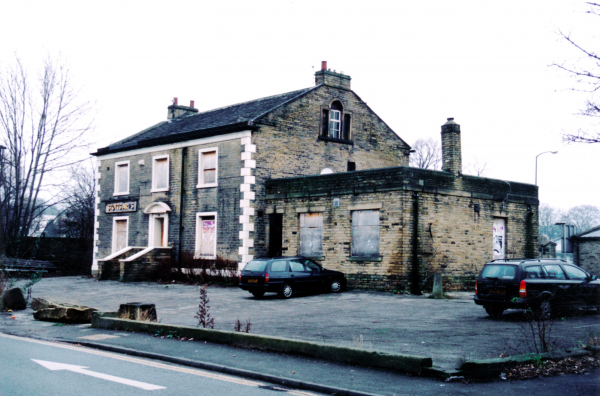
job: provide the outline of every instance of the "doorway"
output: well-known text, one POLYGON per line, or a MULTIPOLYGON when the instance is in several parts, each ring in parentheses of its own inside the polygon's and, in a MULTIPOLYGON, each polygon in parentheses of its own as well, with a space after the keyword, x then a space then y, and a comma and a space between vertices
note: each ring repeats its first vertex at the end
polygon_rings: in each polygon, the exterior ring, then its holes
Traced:
POLYGON ((269 215, 269 243, 268 256, 273 257, 280 256, 282 253, 282 231, 283 215, 279 213, 274 213, 269 215))

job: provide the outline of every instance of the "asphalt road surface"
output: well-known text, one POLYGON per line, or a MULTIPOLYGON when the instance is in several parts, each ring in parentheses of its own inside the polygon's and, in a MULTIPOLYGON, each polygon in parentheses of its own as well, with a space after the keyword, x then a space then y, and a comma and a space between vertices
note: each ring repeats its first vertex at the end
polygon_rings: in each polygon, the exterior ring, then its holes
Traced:
POLYGON ((0 342, 2 353, 0 364, 0 395, 5 396, 28 395, 97 395, 101 396, 114 395, 238 395, 258 396, 274 395, 274 391, 283 395, 287 394, 301 396, 318 395, 315 393, 293 390, 256 381, 180 366, 74 346, 0 334, 0 342))

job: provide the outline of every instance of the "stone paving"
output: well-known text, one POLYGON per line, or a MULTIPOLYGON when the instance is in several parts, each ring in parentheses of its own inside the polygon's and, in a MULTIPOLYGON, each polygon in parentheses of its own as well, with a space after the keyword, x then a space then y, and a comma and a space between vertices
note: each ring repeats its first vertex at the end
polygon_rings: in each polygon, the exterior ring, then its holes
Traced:
MULTIPOLYGON (((454 368, 459 360, 496 357, 503 353, 507 355, 515 354, 519 339, 524 340, 522 311, 509 310, 499 319, 492 319, 472 301, 472 293, 465 292, 452 294, 453 299, 435 300, 422 296, 400 295, 376 291, 353 290, 337 294, 320 294, 298 295, 288 300, 279 299, 273 293, 257 300, 249 293, 236 288, 209 286, 210 312, 215 319, 215 329, 233 330, 234 322, 239 318, 243 323, 250 317, 252 333, 330 343, 339 345, 371 348, 390 352, 432 357, 435 365, 446 368, 454 368)), ((45 279, 33 286, 32 297, 46 297, 95 307, 103 311, 116 311, 121 303, 132 302, 155 303, 161 323, 195 326, 198 322, 194 317, 199 303, 199 287, 179 284, 162 285, 153 283, 125 283, 113 281, 99 282, 91 278, 63 277, 45 279)), ((582 313, 556 320, 553 325, 553 333, 561 343, 570 346, 585 339, 588 334, 600 334, 600 316, 582 313)))

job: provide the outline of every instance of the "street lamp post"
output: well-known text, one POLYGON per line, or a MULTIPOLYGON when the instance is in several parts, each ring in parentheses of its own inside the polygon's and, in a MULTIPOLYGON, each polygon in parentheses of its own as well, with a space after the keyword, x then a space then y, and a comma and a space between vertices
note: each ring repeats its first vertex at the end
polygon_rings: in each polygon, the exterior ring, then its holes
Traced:
POLYGON ((550 153, 555 154, 559 152, 557 151, 546 151, 541 153, 536 156, 535 171, 535 184, 537 187, 537 161, 539 156, 546 153, 550 153))

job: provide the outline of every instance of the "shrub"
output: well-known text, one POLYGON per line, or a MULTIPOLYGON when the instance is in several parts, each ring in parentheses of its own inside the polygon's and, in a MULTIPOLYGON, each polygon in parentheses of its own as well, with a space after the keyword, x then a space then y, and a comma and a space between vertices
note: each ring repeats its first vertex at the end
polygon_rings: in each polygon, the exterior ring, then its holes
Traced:
POLYGON ((238 281, 237 272, 238 263, 234 261, 225 259, 219 256, 215 259, 207 259, 195 258, 193 254, 188 252, 183 252, 181 256, 181 262, 171 258, 160 260, 155 277, 161 281, 173 281, 190 283, 194 284, 203 283, 218 284, 230 286, 236 286, 238 281))

